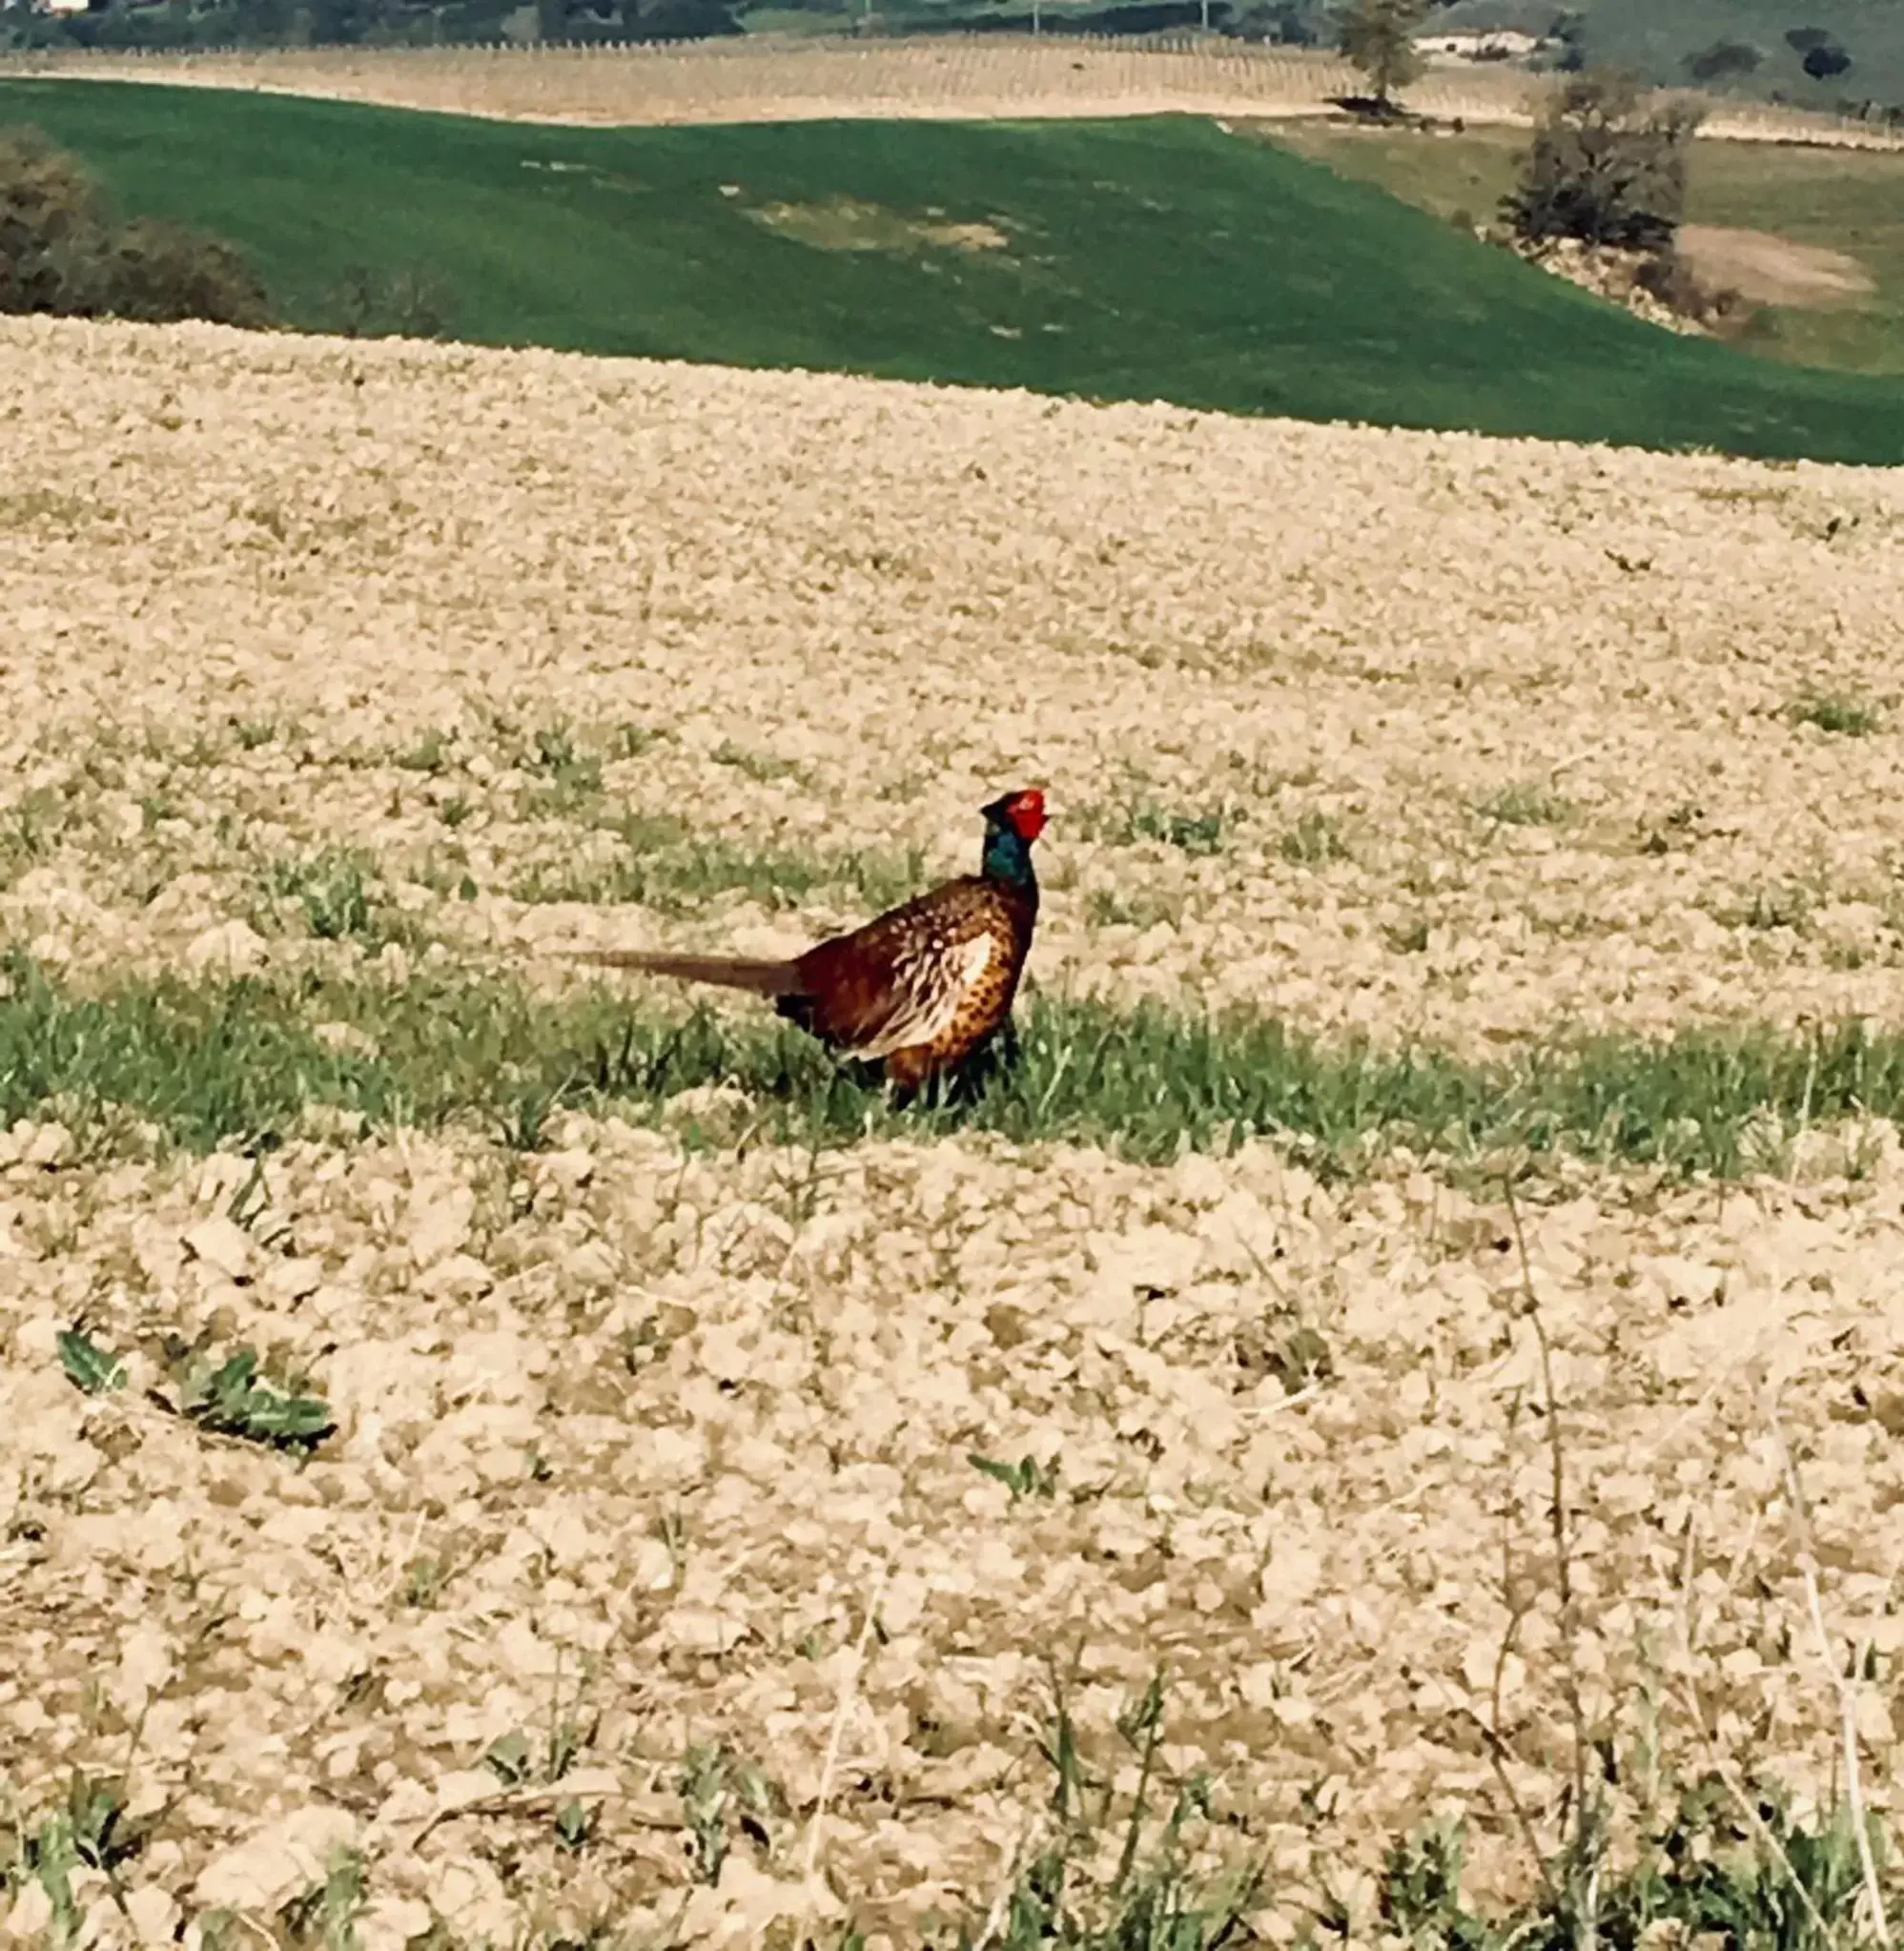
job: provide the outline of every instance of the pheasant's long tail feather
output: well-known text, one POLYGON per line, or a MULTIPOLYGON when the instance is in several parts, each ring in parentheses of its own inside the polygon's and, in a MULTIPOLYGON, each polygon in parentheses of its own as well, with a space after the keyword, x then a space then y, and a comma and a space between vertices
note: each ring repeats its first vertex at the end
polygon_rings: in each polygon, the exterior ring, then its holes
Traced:
POLYGON ((577 959, 598 965, 666 976, 685 981, 711 984, 770 996, 796 995, 804 990, 796 965, 790 961, 705 956, 635 951, 604 950, 578 952, 577 959))

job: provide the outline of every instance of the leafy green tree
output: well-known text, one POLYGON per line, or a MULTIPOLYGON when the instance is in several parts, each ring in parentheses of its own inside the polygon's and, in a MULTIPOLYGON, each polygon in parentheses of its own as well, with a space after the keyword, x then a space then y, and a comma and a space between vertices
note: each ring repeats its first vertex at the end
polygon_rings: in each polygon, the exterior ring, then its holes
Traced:
POLYGON ((1423 63, 1412 43, 1426 15, 1426 0, 1354 0, 1340 21, 1339 47, 1368 79, 1376 104, 1386 110, 1395 91, 1409 84, 1421 72, 1423 63))
POLYGON ((1518 235, 1531 240, 1570 236, 1590 243, 1654 251, 1669 249, 1684 212, 1688 155, 1704 111, 1684 100, 1648 101, 1633 77, 1601 71, 1572 76, 1558 90, 1535 131, 1515 188, 1503 201, 1503 214, 1518 235))
POLYGON ((1759 50, 1748 43, 1722 38, 1683 57, 1683 65, 1691 79, 1703 83, 1751 73, 1761 65, 1763 57, 1759 50))

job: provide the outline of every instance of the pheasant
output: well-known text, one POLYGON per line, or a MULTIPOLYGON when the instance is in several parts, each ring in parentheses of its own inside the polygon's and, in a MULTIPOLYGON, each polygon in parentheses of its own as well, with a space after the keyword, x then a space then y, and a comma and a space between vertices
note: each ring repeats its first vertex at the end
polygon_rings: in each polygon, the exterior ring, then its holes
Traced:
POLYGON ((826 939, 790 960, 742 959, 633 951, 583 951, 583 961, 755 993, 773 999, 778 1013, 845 1058, 882 1064, 885 1080, 907 1092, 957 1070, 1007 1024, 1034 934, 1039 897, 1030 849, 1046 824, 1043 793, 1032 788, 1005 795, 982 809, 986 824, 979 873, 948 881, 849 933, 826 939))

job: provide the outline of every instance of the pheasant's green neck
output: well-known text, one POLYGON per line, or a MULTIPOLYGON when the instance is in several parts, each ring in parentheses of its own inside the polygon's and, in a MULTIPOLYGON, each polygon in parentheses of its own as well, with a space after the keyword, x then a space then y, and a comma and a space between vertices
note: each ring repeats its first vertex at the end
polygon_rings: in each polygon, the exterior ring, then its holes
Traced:
POLYGON ((981 873, 987 878, 1013 886, 1035 890, 1036 883, 1030 844, 1013 830, 1003 826, 993 826, 987 829, 981 863, 981 873))

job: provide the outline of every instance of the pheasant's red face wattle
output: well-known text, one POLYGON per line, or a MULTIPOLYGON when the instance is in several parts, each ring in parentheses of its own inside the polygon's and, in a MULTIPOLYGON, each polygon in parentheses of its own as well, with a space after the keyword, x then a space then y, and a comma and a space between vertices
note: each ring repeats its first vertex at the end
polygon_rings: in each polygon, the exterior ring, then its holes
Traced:
POLYGON ((1047 820, 1043 794, 1039 790, 1030 789, 1013 795, 1007 803, 1005 811, 1008 821, 1019 837, 1027 843, 1034 841, 1045 827, 1047 820))

